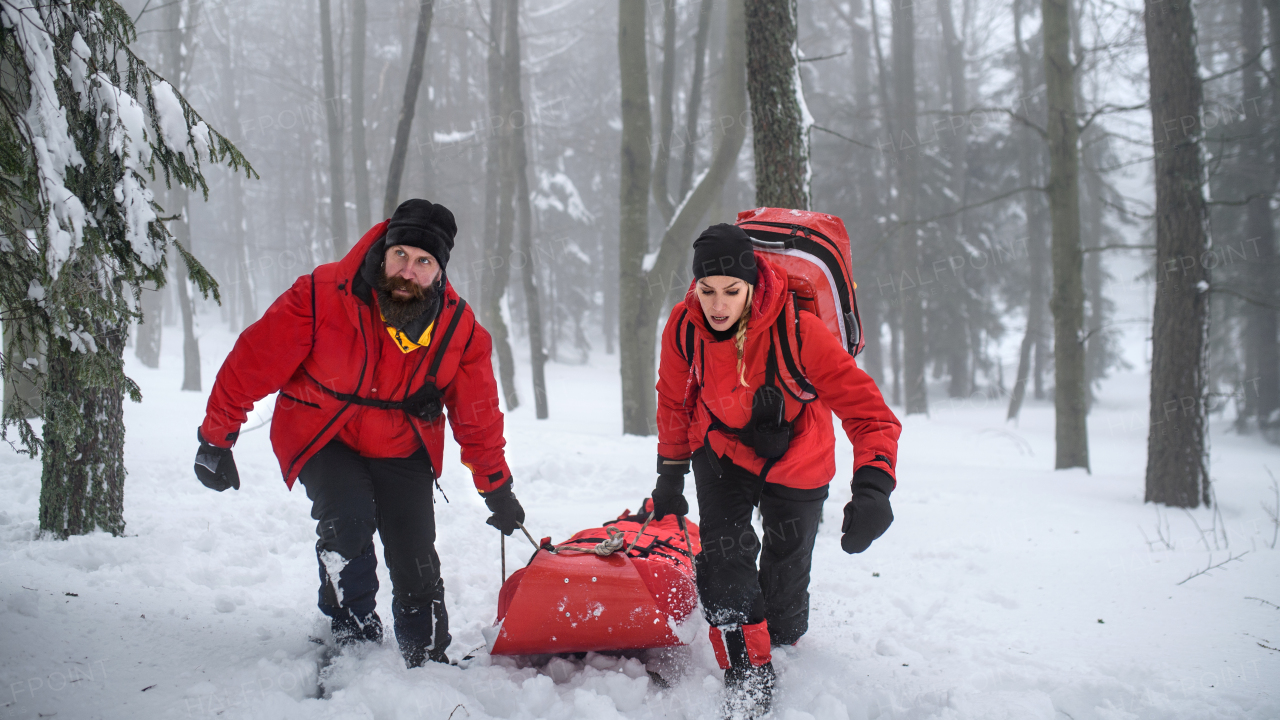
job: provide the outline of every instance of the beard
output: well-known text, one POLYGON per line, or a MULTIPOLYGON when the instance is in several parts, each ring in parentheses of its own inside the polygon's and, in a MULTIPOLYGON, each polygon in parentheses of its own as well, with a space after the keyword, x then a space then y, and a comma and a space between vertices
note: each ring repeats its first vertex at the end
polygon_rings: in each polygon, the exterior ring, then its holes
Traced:
POLYGON ((440 307, 440 282, 425 288, 410 280, 396 276, 386 276, 385 271, 381 273, 376 290, 379 308, 387 324, 403 331, 420 320, 424 330, 427 323, 433 320, 440 307), (405 291, 407 296, 398 296, 395 291, 405 291))

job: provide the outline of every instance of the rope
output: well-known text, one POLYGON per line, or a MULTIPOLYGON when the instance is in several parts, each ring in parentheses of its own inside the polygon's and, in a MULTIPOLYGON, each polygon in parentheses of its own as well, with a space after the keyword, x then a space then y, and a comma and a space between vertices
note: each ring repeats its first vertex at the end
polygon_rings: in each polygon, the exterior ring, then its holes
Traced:
POLYGON ((610 525, 605 528, 609 535, 608 539, 597 544, 591 551, 598 556, 607 556, 620 549, 625 542, 625 533, 614 526, 610 525))

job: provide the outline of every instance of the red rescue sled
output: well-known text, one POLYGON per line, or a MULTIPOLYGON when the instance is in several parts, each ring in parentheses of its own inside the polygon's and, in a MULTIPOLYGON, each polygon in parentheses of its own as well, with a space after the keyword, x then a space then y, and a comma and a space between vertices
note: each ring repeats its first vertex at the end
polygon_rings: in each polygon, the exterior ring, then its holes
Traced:
POLYGON ((513 573, 500 590, 497 624, 500 628, 489 652, 495 655, 523 655, 644 649, 682 645, 672 626, 684 620, 696 606, 697 596, 692 558, 700 551, 699 531, 695 523, 669 516, 647 523, 651 502, 646 500, 642 514, 631 515, 629 510, 605 526, 584 530, 555 546, 546 538, 527 566, 513 573))

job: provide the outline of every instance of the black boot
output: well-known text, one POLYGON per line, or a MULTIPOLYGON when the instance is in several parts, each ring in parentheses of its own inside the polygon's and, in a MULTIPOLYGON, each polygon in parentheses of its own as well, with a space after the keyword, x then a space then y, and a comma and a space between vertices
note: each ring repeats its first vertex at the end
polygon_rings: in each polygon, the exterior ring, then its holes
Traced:
POLYGON ((331 621, 331 627, 335 644, 341 648, 363 642, 382 643, 383 625, 374 608, 377 589, 376 561, 371 544, 363 553, 348 561, 329 551, 317 549, 320 583, 318 607, 331 621), (341 567, 336 584, 329 571, 330 567, 341 567))
POLYGON ((421 667, 428 661, 450 664, 446 650, 452 639, 448 631, 448 619, 443 600, 443 583, 438 583, 438 596, 425 604, 410 606, 399 599, 393 600, 393 612, 397 641, 407 668, 421 667))
POLYGON ((723 710, 726 720, 748 720, 764 716, 770 711, 776 676, 771 661, 768 627, 764 621, 756 624, 727 628, 711 627, 711 640, 718 660, 725 671, 724 679, 726 691, 723 710))

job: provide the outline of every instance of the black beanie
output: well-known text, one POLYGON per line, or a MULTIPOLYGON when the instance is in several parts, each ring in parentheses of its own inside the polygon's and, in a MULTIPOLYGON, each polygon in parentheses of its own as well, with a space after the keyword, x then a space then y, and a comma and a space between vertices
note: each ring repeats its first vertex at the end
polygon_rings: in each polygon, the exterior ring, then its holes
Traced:
POLYGON ((391 217, 385 236, 384 248, 400 245, 416 247, 432 254, 443 270, 447 265, 457 229, 453 214, 445 206, 422 199, 410 199, 400 204, 391 217))
POLYGON ((707 227, 694 242, 693 275, 695 279, 711 276, 728 276, 740 279, 753 285, 757 282, 757 269, 753 246, 749 237, 739 226, 722 223, 707 227))

